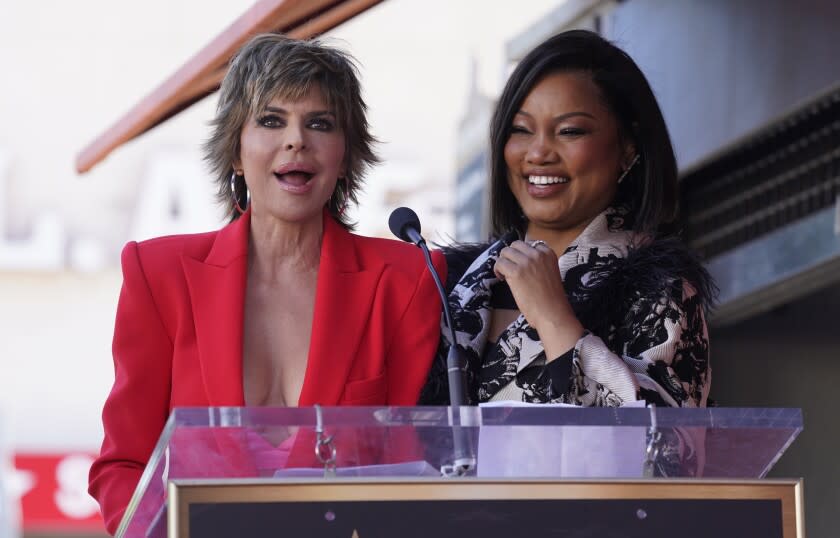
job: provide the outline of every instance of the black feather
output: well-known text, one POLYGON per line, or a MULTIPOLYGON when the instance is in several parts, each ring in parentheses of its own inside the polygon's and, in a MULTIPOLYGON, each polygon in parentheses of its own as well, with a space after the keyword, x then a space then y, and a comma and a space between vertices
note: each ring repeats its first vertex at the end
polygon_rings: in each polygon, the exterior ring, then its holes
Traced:
MULTIPOLYGON (((574 310, 582 324, 596 334, 604 335, 610 324, 620 325, 634 303, 641 297, 661 297, 682 303, 683 282, 690 284, 696 291, 707 315, 713 307, 718 291, 712 278, 695 253, 678 238, 673 236, 657 239, 637 247, 631 246, 626 257, 613 257, 603 258, 593 267, 587 265, 586 284, 576 287, 580 291, 579 295, 569 298, 574 310)), ((575 276, 567 273, 567 279, 575 276)))

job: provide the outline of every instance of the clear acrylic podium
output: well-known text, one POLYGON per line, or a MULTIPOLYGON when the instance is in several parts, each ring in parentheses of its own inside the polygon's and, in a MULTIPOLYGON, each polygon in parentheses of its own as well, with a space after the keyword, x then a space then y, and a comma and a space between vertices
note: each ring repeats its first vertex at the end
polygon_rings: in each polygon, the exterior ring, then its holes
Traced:
POLYGON ((354 536, 358 537, 397 535, 377 527, 400 524, 399 536, 510 535, 505 520, 521 535, 556 527, 558 518, 570 534, 622 526, 621 536, 658 536, 656 529, 673 529, 674 521, 697 531, 697 536, 802 536, 801 481, 761 480, 803 428, 800 409, 720 408, 696 409, 648 408, 576 408, 541 406, 445 408, 430 407, 230 408, 180 408, 172 412, 117 532, 117 536, 354 536), (454 449, 465 445, 474 457, 475 467, 453 469, 454 449), (725 518, 728 535, 715 530, 725 518), (738 527, 738 517, 749 527, 748 535, 738 527), (767 520, 767 530, 754 522, 767 520))

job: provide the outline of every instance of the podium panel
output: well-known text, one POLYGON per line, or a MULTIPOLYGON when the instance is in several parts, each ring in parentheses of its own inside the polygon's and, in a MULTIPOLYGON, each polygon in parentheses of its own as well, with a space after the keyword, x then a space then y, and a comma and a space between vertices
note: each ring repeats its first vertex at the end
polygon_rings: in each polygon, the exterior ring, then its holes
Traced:
MULTIPOLYGON (((762 479, 803 427, 800 409, 768 409, 576 408, 539 406, 437 408, 433 407, 235 408, 175 408, 145 469, 118 530, 117 536, 165 536, 170 482, 185 485, 198 480, 267 486, 316 481, 318 485, 341 484, 350 479, 358 487, 384 487, 384 481, 418 482, 418 490, 461 491, 473 484, 505 484, 514 488, 525 481, 551 480, 557 493, 614 482, 630 480, 642 485, 641 479, 762 479)), ((565 521, 583 509, 567 498, 565 521)), ((659 502, 657 511, 688 510, 686 503, 666 509, 659 502)), ((709 510, 728 510, 726 503, 711 504, 709 510)), ((703 525, 714 525, 716 518, 701 517, 703 525)), ((712 482, 688 482, 701 489, 712 482)), ((550 512, 561 505, 540 505, 550 512)), ((709 494, 703 502, 724 498, 709 494)), ((643 487, 660 487, 654 482, 643 487)))
POLYGON ((171 481, 169 488, 169 536, 181 538, 220 538, 234 536, 300 536, 358 538, 463 538, 470 535, 485 538, 509 538, 513 536, 560 536, 644 538, 708 538, 742 538, 749 535, 765 538, 794 538, 802 535, 801 482, 780 480, 720 481, 693 480, 599 481, 491 481, 472 480, 426 481, 360 481, 356 479, 329 483, 321 481, 268 482, 263 480, 205 481, 171 481))

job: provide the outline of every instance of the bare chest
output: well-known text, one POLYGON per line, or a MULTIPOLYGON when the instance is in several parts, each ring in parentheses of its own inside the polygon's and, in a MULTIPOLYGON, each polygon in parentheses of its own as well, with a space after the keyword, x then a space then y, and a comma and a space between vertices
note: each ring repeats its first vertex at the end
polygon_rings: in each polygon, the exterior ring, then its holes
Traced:
POLYGON ((305 376, 314 311, 315 277, 307 280, 299 281, 282 286, 272 286, 248 285, 246 294, 243 339, 243 387, 246 406, 297 406, 305 376))

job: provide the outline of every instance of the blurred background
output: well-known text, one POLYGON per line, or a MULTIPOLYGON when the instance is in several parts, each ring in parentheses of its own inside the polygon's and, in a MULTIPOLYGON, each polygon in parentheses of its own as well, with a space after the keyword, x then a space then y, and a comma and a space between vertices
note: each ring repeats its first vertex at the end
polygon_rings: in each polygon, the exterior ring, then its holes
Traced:
MULTIPOLYGON (((489 117, 508 72, 524 54, 550 35, 573 27, 595 30, 622 47, 638 62, 656 92, 674 140, 682 177, 684 238, 701 254, 720 285, 720 304, 710 322, 715 403, 725 407, 802 407, 806 427, 769 476, 804 477, 808 536, 838 536, 835 512, 840 503, 840 467, 833 458, 840 441, 836 393, 840 375, 840 47, 840 4, 832 0, 517 0, 386 0, 328 32, 329 39, 358 58, 373 130, 384 162, 368 176, 365 194, 355 215, 362 234, 388 236, 387 216, 396 206, 409 205, 419 214, 428 240, 479 240, 487 237, 487 131, 489 117)), ((0 1, 0 411, 0 505, 0 537, 97 536, 103 533, 95 502, 86 495, 87 470, 102 438, 99 412, 113 380, 110 340, 120 283, 119 252, 125 241, 218 228, 223 223, 200 152, 216 102, 213 94, 121 147, 83 176, 75 173, 74 160, 80 151, 248 9, 254 1, 148 0, 142 3, 93 0, 0 1)))

